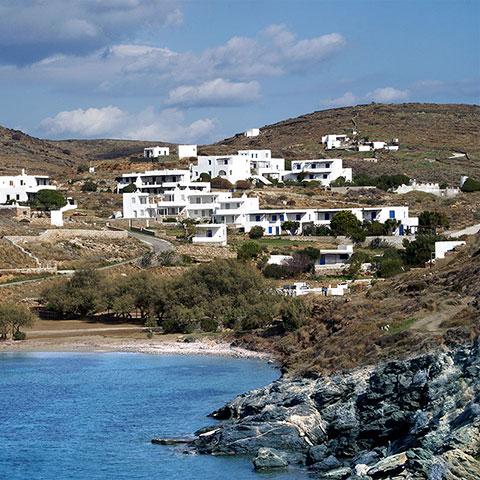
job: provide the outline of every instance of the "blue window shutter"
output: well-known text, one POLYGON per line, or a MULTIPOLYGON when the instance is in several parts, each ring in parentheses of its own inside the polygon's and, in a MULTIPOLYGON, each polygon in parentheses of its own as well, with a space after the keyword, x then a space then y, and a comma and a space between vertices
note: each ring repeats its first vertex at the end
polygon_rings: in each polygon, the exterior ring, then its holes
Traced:
POLYGON ((272 231, 272 227, 269 227, 268 230, 268 231, 271 235, 272 231))
POLYGON ((283 221, 284 221, 284 215, 280 215, 280 220, 283 221))
POLYGON ((392 210, 389 213, 389 218, 391 219, 395 219, 395 212, 396 211, 392 210))

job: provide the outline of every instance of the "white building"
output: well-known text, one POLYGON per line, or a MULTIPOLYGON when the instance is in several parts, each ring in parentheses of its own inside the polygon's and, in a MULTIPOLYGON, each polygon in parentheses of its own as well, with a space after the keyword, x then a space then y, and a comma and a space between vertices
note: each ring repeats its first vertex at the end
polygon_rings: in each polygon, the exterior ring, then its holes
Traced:
POLYGON ((319 159, 317 160, 310 160, 292 161, 292 169, 291 173, 287 173, 284 178, 299 181, 303 180, 308 181, 317 181, 322 183, 322 185, 327 186, 339 177, 344 177, 346 181, 352 181, 352 168, 343 168, 342 159, 319 159))
POLYGON ((320 257, 315 263, 315 271, 319 271, 331 269, 340 269, 344 268, 346 264, 348 264, 353 253, 353 245, 339 245, 337 249, 320 249, 320 257))
POLYGON ((41 190, 45 189, 56 190, 56 186, 50 185, 50 180, 48 176, 38 175, 27 175, 24 169, 22 169, 21 174, 16 176, 0 176, 0 204, 4 204, 10 202, 26 202, 41 190))
POLYGON ((454 197, 460 194, 461 190, 455 187, 440 188, 440 185, 437 183, 417 183, 417 181, 413 179, 409 185, 404 184, 400 186, 393 190, 393 193, 401 194, 405 194, 412 191, 419 191, 432 194, 437 196, 444 197, 454 197))
POLYGON ((244 132, 244 136, 249 137, 254 137, 259 136, 260 132, 260 129, 258 128, 251 128, 253 129, 249 129, 244 132))
POLYGON ((254 176, 272 178, 279 180, 283 178, 286 173, 285 168, 285 160, 282 158, 272 158, 271 150, 267 149, 262 150, 238 150, 238 156, 249 159, 251 172, 254 176))
POLYGON ((456 249, 457 247, 465 245, 467 243, 464 241, 438 241, 440 242, 435 242, 435 259, 444 259, 447 252, 450 252, 456 249))
POLYGON ((218 177, 228 179, 231 183, 235 183, 239 180, 244 180, 252 177, 249 159, 242 157, 237 154, 236 155, 216 156, 198 156, 198 160, 197 165, 191 165, 190 167, 193 181, 199 179, 202 173, 209 175, 212 179, 218 177))
POLYGON ((196 226, 196 235, 192 239, 193 244, 213 245, 219 245, 223 246, 227 245, 227 230, 226 225, 222 224, 201 224, 196 226))
POLYGON ((78 208, 78 206, 73 199, 74 198, 68 197, 67 200, 67 204, 63 207, 58 210, 52 210, 50 213, 51 221, 51 225, 60 227, 64 225, 63 218, 63 214, 64 212, 78 208))
POLYGON ((296 282, 291 285, 284 285, 280 290, 280 292, 287 296, 291 296, 293 297, 306 295, 310 293, 317 294, 323 294, 323 288, 313 288, 305 282, 296 282))
POLYGON ((156 147, 152 147, 144 148, 144 158, 153 159, 155 159, 161 156, 168 156, 169 154, 169 147, 155 146, 156 147))
POLYGON ((197 145, 178 145, 178 155, 179 159, 184 158, 197 157, 197 145))
POLYGON ((328 135, 322 136, 322 142, 327 150, 345 147, 347 143, 350 139, 346 136, 348 135, 341 134, 341 135, 330 134, 328 135))

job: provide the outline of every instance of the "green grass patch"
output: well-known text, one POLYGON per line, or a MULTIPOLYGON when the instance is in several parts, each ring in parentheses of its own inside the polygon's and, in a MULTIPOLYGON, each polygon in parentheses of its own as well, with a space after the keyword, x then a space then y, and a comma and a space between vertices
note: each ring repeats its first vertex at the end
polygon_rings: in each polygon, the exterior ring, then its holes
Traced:
POLYGON ((387 333, 394 334, 399 333, 409 329, 414 323, 418 321, 418 318, 414 317, 407 319, 390 324, 390 329, 387 333))

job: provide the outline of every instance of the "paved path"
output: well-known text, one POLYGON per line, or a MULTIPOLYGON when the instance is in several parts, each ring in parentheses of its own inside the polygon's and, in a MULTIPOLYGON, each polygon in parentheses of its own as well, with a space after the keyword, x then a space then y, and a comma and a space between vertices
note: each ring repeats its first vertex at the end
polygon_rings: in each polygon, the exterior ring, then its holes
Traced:
POLYGON ((173 250, 175 248, 168 241, 151 236, 134 232, 128 232, 130 236, 131 236, 139 240, 152 246, 155 252, 155 253, 159 253, 163 251, 173 250))
POLYGON ((479 232, 480 232, 480 224, 477 224, 466 228, 459 231, 451 232, 445 232, 446 235, 448 235, 453 238, 458 238, 462 236, 463 235, 473 235, 479 232))

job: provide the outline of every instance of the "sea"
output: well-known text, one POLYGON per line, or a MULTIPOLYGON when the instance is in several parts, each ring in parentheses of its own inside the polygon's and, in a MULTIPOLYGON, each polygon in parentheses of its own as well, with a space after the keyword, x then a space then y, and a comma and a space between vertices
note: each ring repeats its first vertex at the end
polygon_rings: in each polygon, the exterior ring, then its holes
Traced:
POLYGON ((0 480, 89 480, 102 479, 123 480, 144 479, 227 480, 308 479, 308 473, 301 469, 259 473, 253 470, 251 459, 237 456, 214 456, 185 453, 185 447, 153 445, 151 439, 157 437, 189 437, 199 428, 218 423, 206 415, 243 392, 266 385, 279 377, 279 371, 261 360, 218 357, 174 355, 151 355, 128 353, 0 353, 0 480))

